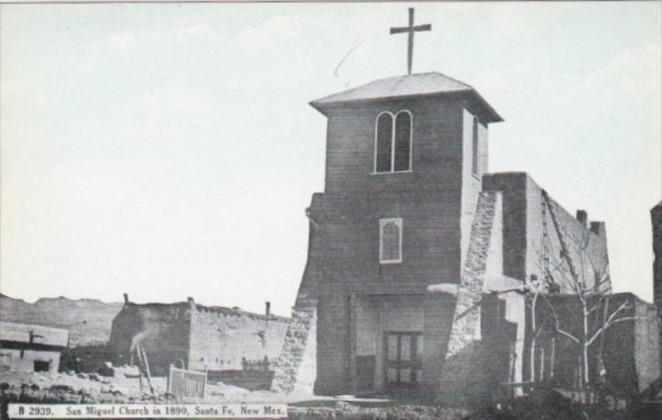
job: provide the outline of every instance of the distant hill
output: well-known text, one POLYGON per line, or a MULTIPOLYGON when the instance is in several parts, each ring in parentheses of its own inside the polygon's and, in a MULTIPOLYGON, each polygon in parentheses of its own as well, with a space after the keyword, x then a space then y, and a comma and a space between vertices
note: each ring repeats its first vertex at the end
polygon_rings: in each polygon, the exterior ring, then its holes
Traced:
POLYGON ((70 330, 70 346, 95 345, 106 343, 109 339, 112 320, 121 309, 123 304, 118 302, 107 303, 94 299, 82 299, 74 300, 63 297, 53 298, 42 298, 33 303, 29 303, 20 299, 16 299, 0 294, 0 320, 38 324, 55 327, 66 328, 70 330))

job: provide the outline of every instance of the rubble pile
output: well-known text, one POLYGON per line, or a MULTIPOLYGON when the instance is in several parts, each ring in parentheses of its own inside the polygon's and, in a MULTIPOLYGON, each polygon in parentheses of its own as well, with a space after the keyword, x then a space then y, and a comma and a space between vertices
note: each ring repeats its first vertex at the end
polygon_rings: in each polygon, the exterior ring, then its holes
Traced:
MULTIPOLYGON (((163 403, 172 402, 172 396, 167 394, 167 377, 151 377, 151 384, 155 393, 150 393, 144 377, 142 389, 138 377, 138 369, 134 366, 121 366, 107 370, 105 376, 95 372, 91 373, 75 372, 71 371, 60 373, 32 372, 5 372, 0 378, 1 402, 68 403, 92 404, 97 403, 163 403)), ((258 402, 267 401, 286 402, 280 394, 269 391, 253 391, 220 382, 207 384, 206 400, 210 402, 219 401, 235 401, 258 402)))
MULTIPOLYGON (((121 403, 166 400, 165 378, 153 378, 152 383, 155 390, 154 395, 147 393, 145 388, 141 390, 139 380, 132 378, 128 378, 122 374, 116 374, 112 377, 101 376, 97 373, 77 373, 71 371, 63 373, 19 372, 3 375, 1 385, 3 402, 75 403, 121 403)), ((123 372, 122 368, 116 368, 117 372, 123 372)))

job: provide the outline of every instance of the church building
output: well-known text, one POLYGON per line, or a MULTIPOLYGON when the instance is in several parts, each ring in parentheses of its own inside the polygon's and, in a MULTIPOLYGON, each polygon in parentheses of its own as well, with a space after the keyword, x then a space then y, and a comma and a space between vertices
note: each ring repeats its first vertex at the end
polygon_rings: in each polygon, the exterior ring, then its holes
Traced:
MULTIPOLYGON (((578 252, 589 252, 595 267, 585 278, 594 281, 596 272, 608 270, 605 223, 588 221, 586 211, 571 216, 525 173, 489 173, 489 126, 504 119, 473 87, 438 72, 411 74, 412 38, 409 47, 409 74, 381 79, 310 102, 327 120, 325 192, 315 193, 307 213, 310 223, 308 259, 295 304, 295 313, 305 314, 308 334, 292 345, 302 354, 287 362, 290 378, 277 374, 273 387, 288 390, 296 388, 297 366, 305 364, 313 370, 315 394, 363 394, 388 392, 473 393, 502 383, 523 381, 525 289, 534 284, 556 293, 568 291, 568 286, 551 282, 546 268, 564 252, 578 259, 578 252), (583 237, 587 247, 580 249, 569 244, 569 237, 583 237)), ((429 25, 413 26, 413 14, 410 9, 410 25, 405 30, 393 29, 392 33, 431 29, 429 25)))

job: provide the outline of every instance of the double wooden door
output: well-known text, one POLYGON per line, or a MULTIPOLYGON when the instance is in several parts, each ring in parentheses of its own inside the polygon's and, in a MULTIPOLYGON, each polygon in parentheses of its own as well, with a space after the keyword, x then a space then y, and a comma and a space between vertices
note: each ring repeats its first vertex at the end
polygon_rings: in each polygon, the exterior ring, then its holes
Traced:
POLYGON ((421 385, 422 379, 422 369, 423 337, 420 332, 397 332, 391 331, 385 332, 384 341, 384 366, 385 384, 387 389, 400 389, 415 388, 421 385))

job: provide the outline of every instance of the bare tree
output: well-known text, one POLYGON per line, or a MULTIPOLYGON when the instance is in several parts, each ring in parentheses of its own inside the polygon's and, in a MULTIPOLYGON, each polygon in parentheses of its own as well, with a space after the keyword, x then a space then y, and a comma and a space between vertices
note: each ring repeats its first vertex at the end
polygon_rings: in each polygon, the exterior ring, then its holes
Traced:
POLYGON ((596 256, 592 247, 592 234, 585 229, 571 230, 559 222, 555 207, 544 190, 543 194, 543 235, 540 248, 535 250, 539 256, 538 267, 545 277, 540 281, 532 281, 528 290, 531 296, 530 302, 532 334, 531 344, 530 375, 531 381, 535 381, 535 363, 536 341, 545 326, 545 322, 541 323, 536 317, 540 298, 552 317, 545 317, 546 322, 552 320, 555 332, 567 338, 576 344, 581 362, 581 384, 586 388, 591 382, 589 363, 589 349, 598 340, 604 337, 604 333, 615 324, 635 320, 635 316, 628 315, 633 303, 627 300, 613 310, 609 308, 611 289, 611 284, 606 254, 596 256), (562 291, 572 296, 578 302, 580 323, 579 328, 563 324, 549 296, 551 291, 562 291), (553 235, 547 231, 547 212, 553 226, 553 235), (590 317, 599 318, 598 322, 590 322, 590 317), (552 236, 557 238, 556 246, 552 240, 552 236))

